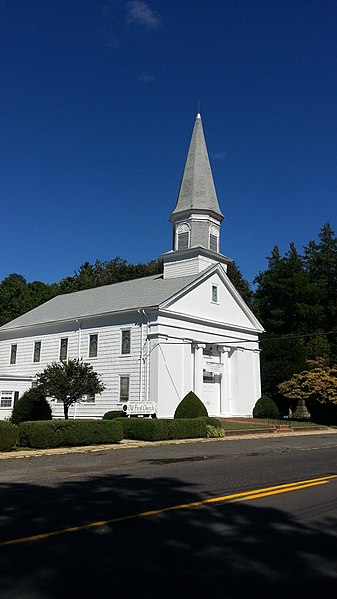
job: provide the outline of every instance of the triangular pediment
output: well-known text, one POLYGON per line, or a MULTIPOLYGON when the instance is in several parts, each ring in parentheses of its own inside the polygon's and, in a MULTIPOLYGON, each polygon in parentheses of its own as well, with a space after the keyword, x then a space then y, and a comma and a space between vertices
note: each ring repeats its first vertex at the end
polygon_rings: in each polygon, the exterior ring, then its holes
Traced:
POLYGON ((256 318, 233 285, 221 265, 216 265, 200 275, 200 277, 190 285, 180 292, 162 304, 160 308, 171 313, 182 314, 206 321, 225 325, 231 328, 250 330, 253 332, 263 332, 263 328, 260 322, 256 318), (213 291, 212 287, 216 287, 217 301, 214 301, 213 291))

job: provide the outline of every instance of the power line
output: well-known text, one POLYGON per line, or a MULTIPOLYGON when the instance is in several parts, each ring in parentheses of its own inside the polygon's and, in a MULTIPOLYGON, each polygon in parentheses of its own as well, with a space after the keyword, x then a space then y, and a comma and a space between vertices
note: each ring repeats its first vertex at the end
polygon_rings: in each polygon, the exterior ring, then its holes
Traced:
POLYGON ((278 337, 262 338, 261 341, 272 341, 285 340, 295 338, 316 337, 320 337, 330 335, 337 335, 337 331, 331 331, 325 332, 323 331, 318 333, 304 334, 283 335, 282 337, 278 337))

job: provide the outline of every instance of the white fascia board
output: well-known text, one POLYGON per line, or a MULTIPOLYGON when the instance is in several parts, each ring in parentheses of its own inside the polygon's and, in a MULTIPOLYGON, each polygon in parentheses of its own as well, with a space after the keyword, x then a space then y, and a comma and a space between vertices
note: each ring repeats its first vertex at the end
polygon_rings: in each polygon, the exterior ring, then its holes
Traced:
MULTIPOLYGON (((180 320, 188 322, 192 322, 196 324, 202 324, 206 326, 211 326, 217 328, 225 329, 229 331, 240 333, 245 333, 253 335, 258 335, 263 332, 263 329, 250 328, 241 326, 234 324, 221 322, 203 318, 192 315, 188 315, 184 313, 174 312, 167 309, 160 309, 158 313, 158 317, 163 316, 169 317, 173 319, 180 320)), ((162 326, 162 323, 158 322, 158 326, 162 326)))

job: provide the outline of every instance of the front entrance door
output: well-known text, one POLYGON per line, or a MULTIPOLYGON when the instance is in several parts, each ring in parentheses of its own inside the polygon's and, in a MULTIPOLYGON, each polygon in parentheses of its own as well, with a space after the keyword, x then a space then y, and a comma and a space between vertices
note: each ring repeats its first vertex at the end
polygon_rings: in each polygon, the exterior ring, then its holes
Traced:
POLYGON ((204 370, 203 373, 203 395, 202 400, 205 405, 210 416, 220 416, 220 375, 204 370))

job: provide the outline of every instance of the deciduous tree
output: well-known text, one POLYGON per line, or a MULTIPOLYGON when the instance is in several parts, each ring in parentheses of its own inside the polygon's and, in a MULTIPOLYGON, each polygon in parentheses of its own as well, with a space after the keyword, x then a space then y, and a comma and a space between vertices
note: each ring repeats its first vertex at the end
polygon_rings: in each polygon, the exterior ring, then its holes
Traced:
POLYGON ((91 365, 80 360, 75 359, 57 363, 53 363, 47 366, 45 370, 37 375, 37 382, 45 394, 47 396, 63 402, 65 419, 68 419, 69 407, 80 400, 86 395, 91 395, 100 394, 105 388, 91 365))

